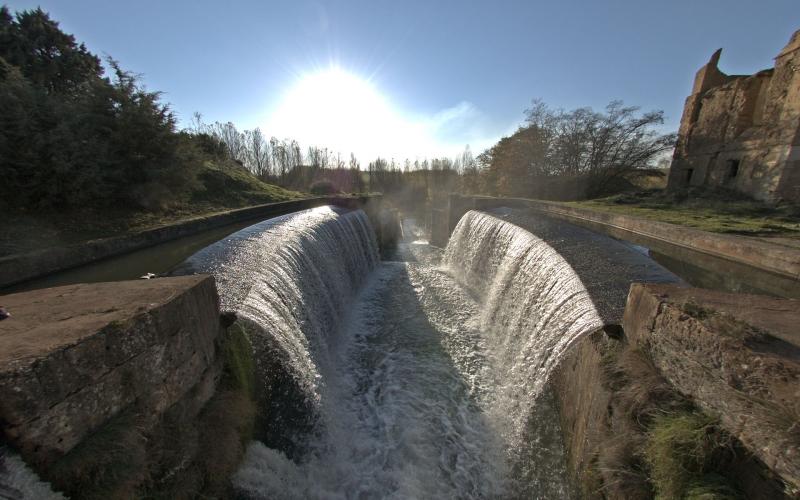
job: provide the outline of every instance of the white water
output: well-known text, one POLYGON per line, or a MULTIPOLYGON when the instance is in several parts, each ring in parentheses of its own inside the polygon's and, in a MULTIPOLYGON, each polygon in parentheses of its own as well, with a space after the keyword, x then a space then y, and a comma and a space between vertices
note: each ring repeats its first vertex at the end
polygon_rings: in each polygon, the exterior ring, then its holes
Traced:
POLYGON ((446 248, 443 264, 467 287, 484 300, 480 326, 486 341, 492 367, 489 376, 493 381, 490 411, 493 420, 507 420, 502 426, 504 440, 514 446, 521 446, 532 408, 530 402, 540 396, 551 371, 571 344, 582 335, 595 331, 603 326, 603 322, 580 278, 566 261, 548 244, 524 229, 486 213, 471 211, 464 215, 455 229, 446 248))
POLYGON ((64 500, 65 497, 61 494, 53 491, 48 483, 43 482, 23 461, 19 456, 0 445, 0 499, 21 500, 64 500))
POLYGON ((289 421, 280 431, 292 436, 303 453, 291 461, 283 451, 252 442, 234 483, 249 498, 567 498, 560 432, 544 382, 561 353, 578 337, 603 325, 578 277, 550 246, 526 231, 485 213, 469 212, 458 225, 444 255, 414 237, 414 227, 406 228, 410 238, 402 244, 397 262, 379 262, 374 237, 363 212, 340 212, 322 207, 255 226, 209 248, 191 260, 195 270, 213 271, 220 283, 223 305, 266 336, 275 338, 287 356, 284 368, 296 378, 315 417, 314 431, 298 436, 289 421))

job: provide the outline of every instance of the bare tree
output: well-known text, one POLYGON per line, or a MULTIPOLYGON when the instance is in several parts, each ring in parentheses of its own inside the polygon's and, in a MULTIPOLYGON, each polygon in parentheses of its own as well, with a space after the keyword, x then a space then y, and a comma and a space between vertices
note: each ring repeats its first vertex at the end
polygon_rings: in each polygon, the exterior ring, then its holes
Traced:
POLYGON ((247 159, 246 165, 250 171, 262 179, 266 179, 272 174, 271 167, 269 144, 266 140, 259 127, 245 132, 244 131, 246 155, 247 159))

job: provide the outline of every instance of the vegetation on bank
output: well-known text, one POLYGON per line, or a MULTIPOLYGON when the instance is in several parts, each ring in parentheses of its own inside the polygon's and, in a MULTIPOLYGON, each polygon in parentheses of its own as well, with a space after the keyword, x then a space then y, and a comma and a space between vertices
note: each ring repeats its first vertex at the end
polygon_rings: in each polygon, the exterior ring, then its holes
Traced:
POLYGON ((608 212, 645 218, 699 229, 710 232, 752 236, 777 236, 793 238, 800 238, 800 206, 785 204, 775 206, 743 197, 741 194, 721 191, 702 191, 690 193, 675 194, 660 190, 649 190, 624 193, 604 198, 570 203, 577 206, 608 212))
POLYGON ((174 206, 166 210, 133 209, 125 206, 98 207, 90 206, 68 210, 11 210, 4 212, 3 231, 0 235, 0 257, 50 247, 66 245, 141 231, 179 222, 189 219, 243 207, 300 198, 308 195, 283 189, 260 181, 236 164, 207 164, 201 171, 199 176, 203 181, 206 188, 193 194, 191 202, 174 206))
MULTIPOLYGON (((124 70, 110 57, 105 64, 67 33, 41 9, 12 13, 4 6, 0 10, 0 119, 0 207, 5 217, 0 252, 8 254, 8 242, 42 229, 54 243, 113 235, 118 232, 160 225, 190 216, 220 211, 226 209, 295 198, 301 195, 264 182, 236 162, 214 136, 178 131, 176 118, 158 92, 147 91, 137 76, 124 70)), ((41 237, 31 245, 23 245, 18 251, 50 245, 41 237)))
POLYGON ((602 359, 603 383, 610 393, 606 436, 583 489, 595 494, 602 492, 613 498, 643 499, 652 498, 661 499, 684 498, 712 500, 730 500, 744 497, 735 472, 737 467, 748 460, 749 455, 737 440, 724 430, 715 416, 704 413, 676 391, 662 378, 645 353, 626 343, 607 345, 602 359))

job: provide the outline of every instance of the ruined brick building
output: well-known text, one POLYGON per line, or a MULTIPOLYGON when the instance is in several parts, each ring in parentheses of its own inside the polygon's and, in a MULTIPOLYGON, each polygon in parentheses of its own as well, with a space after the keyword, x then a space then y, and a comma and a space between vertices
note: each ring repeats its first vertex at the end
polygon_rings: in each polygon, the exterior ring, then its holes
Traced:
POLYGON ((800 202, 800 31, 797 31, 776 58, 774 68, 761 71, 753 75, 725 75, 717 66, 722 49, 715 52, 708 63, 697 72, 691 94, 686 101, 669 176, 668 189, 679 190, 691 186, 721 187, 736 190, 757 199, 770 202, 789 201, 800 202))

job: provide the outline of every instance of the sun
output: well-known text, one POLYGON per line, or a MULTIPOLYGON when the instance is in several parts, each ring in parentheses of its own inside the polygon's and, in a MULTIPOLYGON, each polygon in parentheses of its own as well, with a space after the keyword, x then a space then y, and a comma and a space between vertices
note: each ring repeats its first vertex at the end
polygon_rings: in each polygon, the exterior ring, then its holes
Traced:
POLYGON ((368 161, 379 155, 388 155, 389 151, 384 151, 392 141, 407 142, 407 138, 414 133, 413 126, 404 120, 392 109, 387 100, 369 81, 337 67, 305 75, 284 95, 270 119, 268 128, 272 134, 298 140, 303 148, 310 146, 327 147, 344 155, 354 152, 363 160, 368 161))

